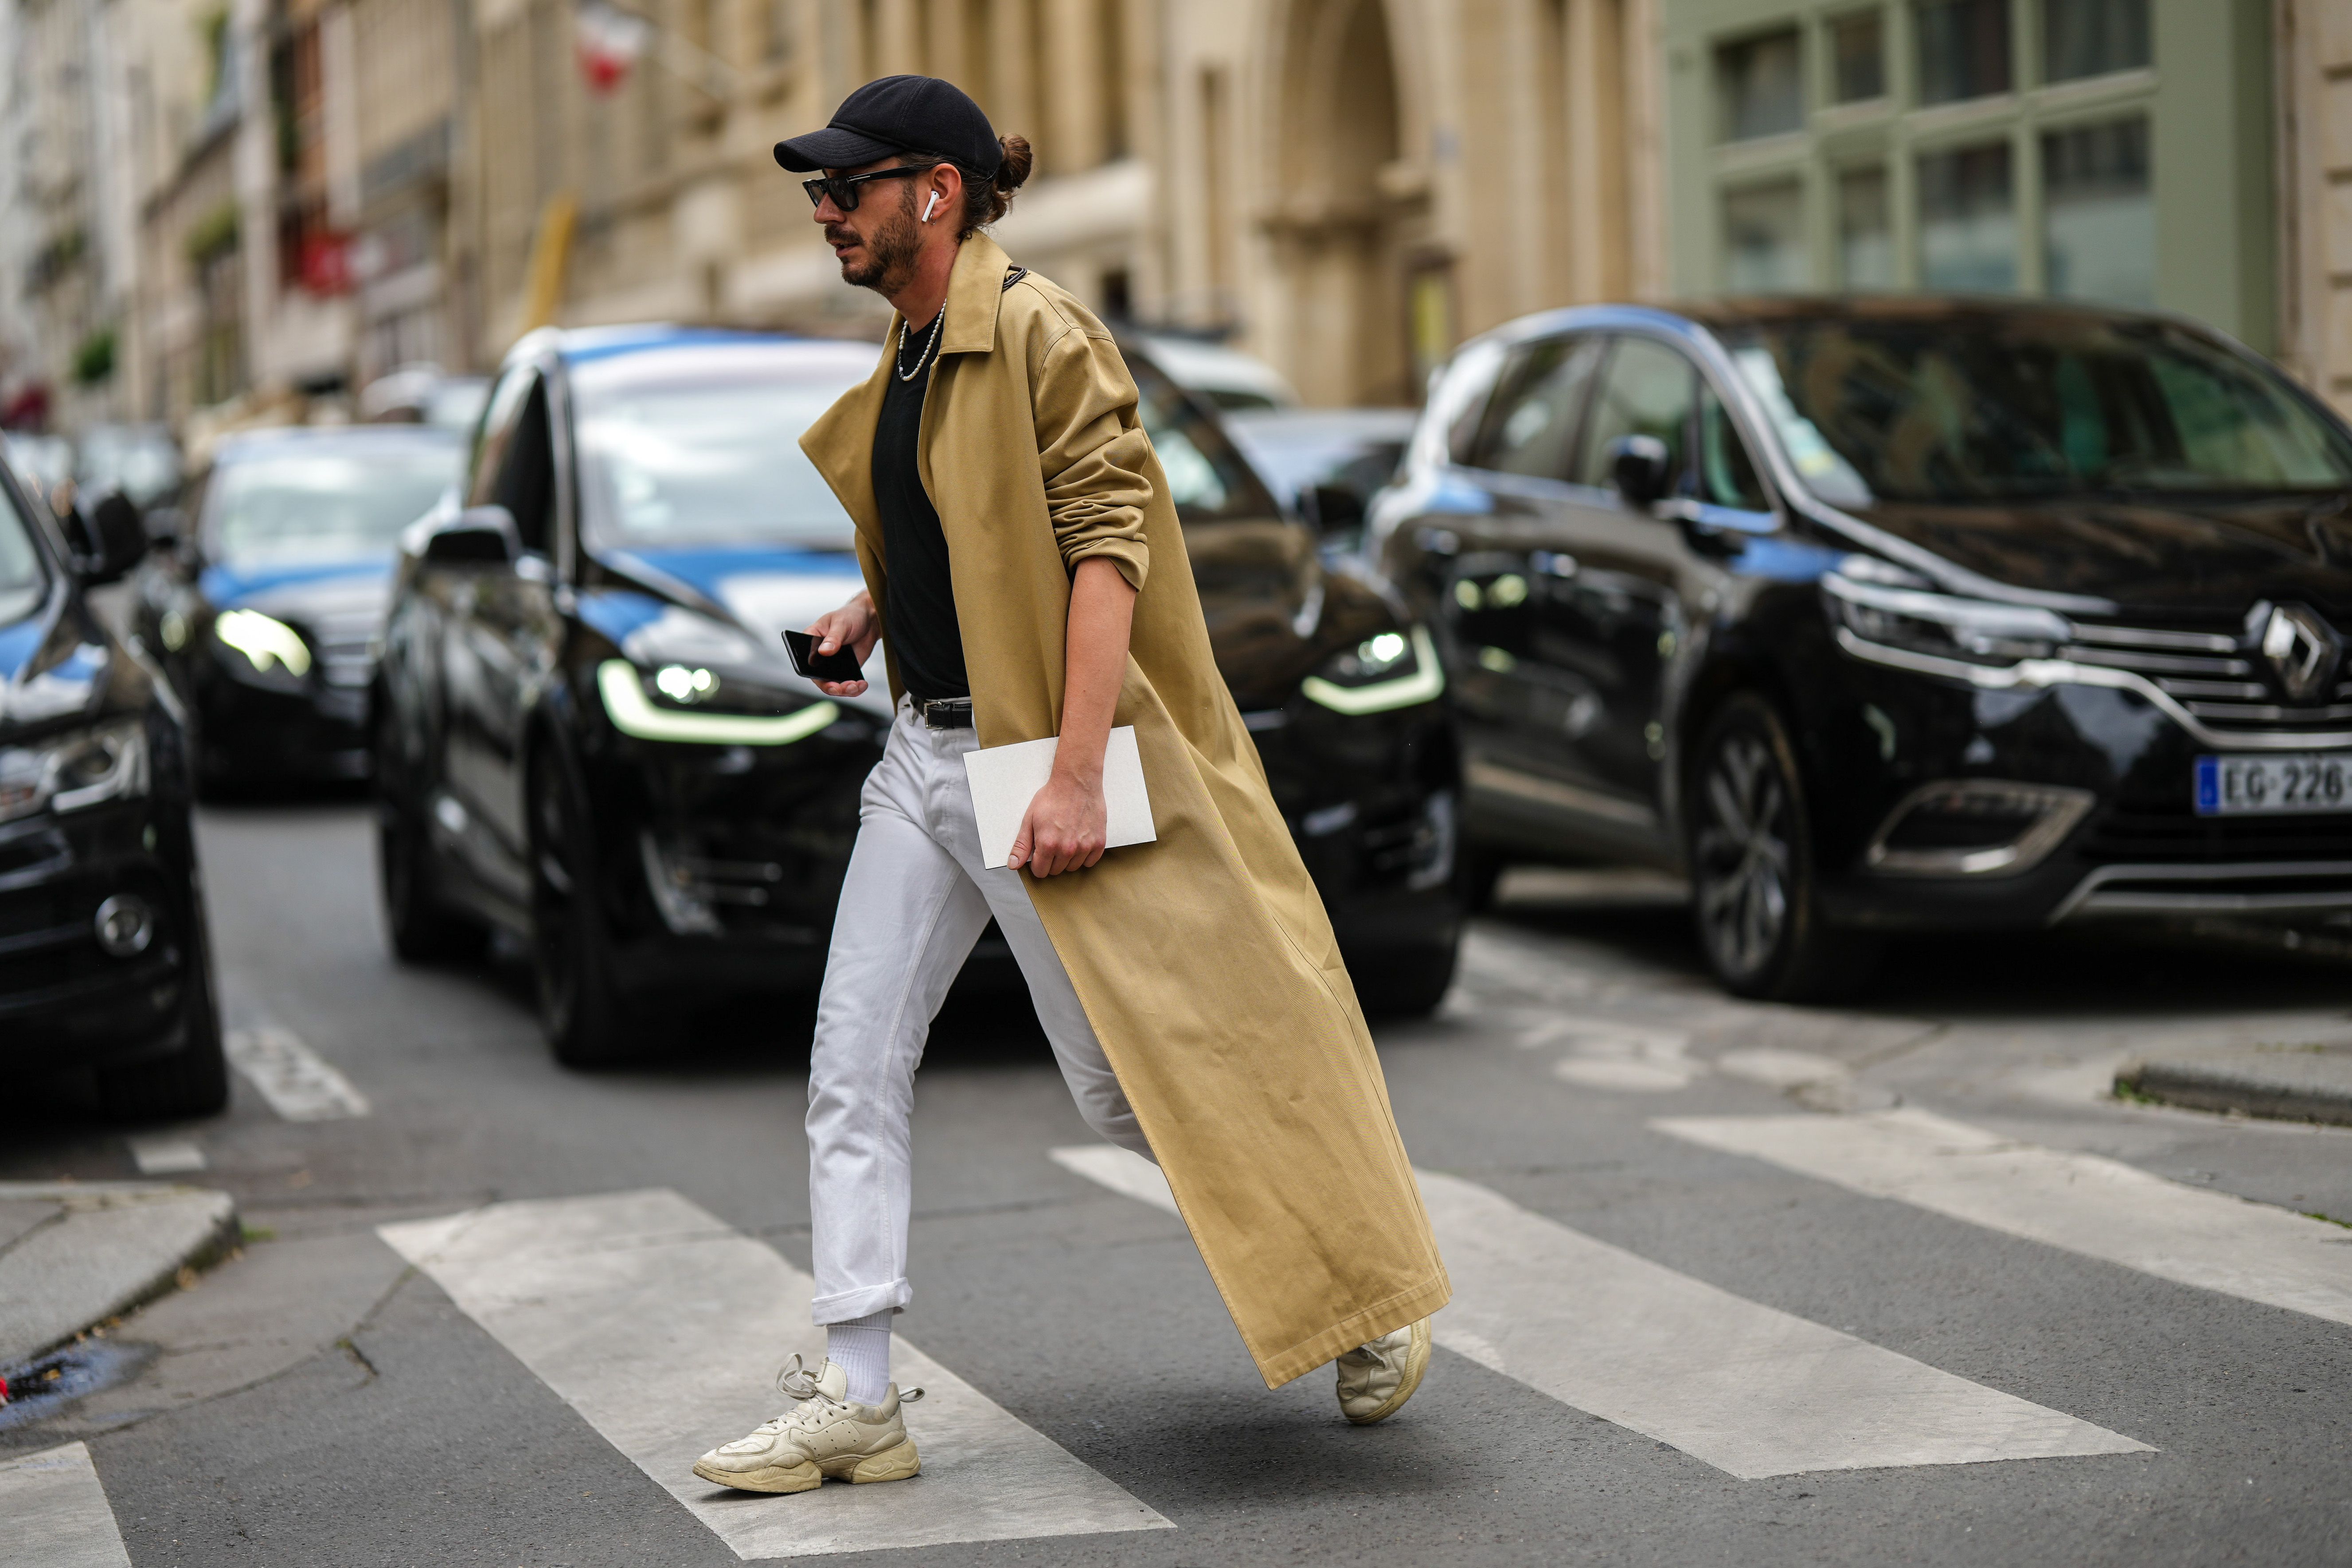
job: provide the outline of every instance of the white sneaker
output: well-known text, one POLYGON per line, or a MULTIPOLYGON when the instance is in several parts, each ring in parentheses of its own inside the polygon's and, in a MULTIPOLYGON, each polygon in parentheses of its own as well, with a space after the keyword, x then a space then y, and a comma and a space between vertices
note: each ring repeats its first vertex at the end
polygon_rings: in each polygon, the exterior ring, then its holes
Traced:
POLYGON ((796 1353, 778 1377, 778 1390, 797 1402, 793 1409, 762 1425, 753 1434, 705 1453, 693 1466, 694 1474, 717 1485, 761 1493, 793 1493, 818 1488, 826 1478, 861 1484, 904 1479, 919 1474, 921 1461, 901 1422, 901 1407, 924 1396, 919 1387, 902 1394, 891 1384, 880 1405, 866 1405, 846 1401, 846 1372, 827 1360, 812 1374, 796 1353))
POLYGON ((1336 1361, 1338 1394, 1344 1415, 1352 1424, 1370 1425, 1391 1415, 1412 1397, 1422 1382, 1431 1358, 1433 1339, 1426 1318, 1341 1354, 1336 1361))

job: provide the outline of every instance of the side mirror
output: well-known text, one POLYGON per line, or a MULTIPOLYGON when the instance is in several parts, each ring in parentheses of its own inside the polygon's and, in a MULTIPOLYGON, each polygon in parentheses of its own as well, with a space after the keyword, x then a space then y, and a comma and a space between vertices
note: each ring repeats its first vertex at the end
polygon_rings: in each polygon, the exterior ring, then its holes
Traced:
POLYGON ((1299 493, 1300 510, 1319 532, 1326 535, 1343 533, 1360 529, 1365 520, 1365 508, 1362 499, 1349 489, 1328 484, 1318 484, 1303 489, 1299 493))
POLYGON ((433 530, 426 539, 421 559, 434 564, 470 566, 500 566, 512 564, 522 553, 519 531, 510 512, 503 506, 487 505, 467 509, 433 530))
POLYGON ((144 531, 149 548, 152 552, 162 552, 175 549, 181 542, 186 528, 185 513, 177 506, 160 506, 147 512, 143 520, 144 531))
POLYGON ((1666 495, 1671 484, 1668 450, 1663 441, 1652 436, 1633 435, 1618 438, 1610 446, 1611 471, 1614 485, 1629 507, 1645 512, 1666 495))
POLYGON ((142 559, 149 547, 139 508, 121 489, 110 489, 73 510, 84 539, 85 551, 76 563, 77 575, 89 587, 117 582, 142 559))

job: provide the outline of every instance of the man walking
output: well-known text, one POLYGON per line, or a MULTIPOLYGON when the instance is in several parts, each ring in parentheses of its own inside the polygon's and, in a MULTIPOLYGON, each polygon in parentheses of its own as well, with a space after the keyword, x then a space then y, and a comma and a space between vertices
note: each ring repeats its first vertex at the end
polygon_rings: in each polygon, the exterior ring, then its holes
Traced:
MULTIPOLYGON (((997 136, 973 100, 941 79, 894 76, 853 92, 825 129, 778 144, 778 163, 801 173, 845 281, 880 292, 897 310, 877 372, 810 427, 802 444, 853 518, 866 591, 814 625, 823 652, 884 648, 898 713, 882 760, 869 777, 832 939, 812 1054, 808 1116, 815 1321, 828 1329, 827 1360, 780 1380, 795 1408, 697 1461, 695 1473, 717 1484, 768 1493, 912 1477, 920 1466, 888 1373, 891 1316, 912 1300, 906 1275, 912 1083, 932 1015, 992 916, 1017 959, 1063 1073, 1087 1123, 1108 1141, 1158 1162, 1249 1352, 1270 1388, 1337 1359, 1342 1413, 1360 1425, 1390 1416, 1418 1387, 1431 1353, 1427 1320, 1449 1292, 1369 1036, 1321 904, 1270 794, 1255 748, 1214 665, 1169 487, 1138 418, 1138 392, 1108 331, 1066 292, 1011 262, 986 234, 1030 169, 1027 142, 997 136), (1052 774, 1028 807, 1007 868, 983 865, 963 759, 973 749, 1059 736, 1052 774), (1158 839, 1107 853, 1102 759, 1113 726, 1135 727, 1158 839)), ((864 681, 822 685, 854 697, 864 681)))

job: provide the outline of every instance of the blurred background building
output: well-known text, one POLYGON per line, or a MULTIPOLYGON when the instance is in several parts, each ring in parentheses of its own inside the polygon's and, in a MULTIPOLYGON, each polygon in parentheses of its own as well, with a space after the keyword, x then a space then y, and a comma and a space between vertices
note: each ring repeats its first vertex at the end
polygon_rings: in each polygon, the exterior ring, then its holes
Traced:
POLYGON ((894 70, 950 76, 1038 150, 1038 173, 999 232, 1008 248, 1118 320, 1223 342, 1270 360, 1312 405, 1412 403, 1427 368, 1464 337, 1529 310, 1589 300, 1779 289, 1954 289, 2097 299, 2179 310, 2232 331, 2352 409, 2352 0, 1 0, 0 412, 19 427, 154 418, 193 430, 355 408, 358 390, 404 364, 481 370, 530 325, 661 319, 874 333, 879 301, 844 288, 772 142, 819 123, 855 84, 894 70))

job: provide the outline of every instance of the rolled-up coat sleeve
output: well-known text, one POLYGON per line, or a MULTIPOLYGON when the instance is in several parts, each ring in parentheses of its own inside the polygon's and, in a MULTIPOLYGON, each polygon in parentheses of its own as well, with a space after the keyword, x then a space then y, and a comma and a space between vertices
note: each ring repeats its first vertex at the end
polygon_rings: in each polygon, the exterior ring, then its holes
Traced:
POLYGON ((1073 572, 1081 560, 1097 556, 1113 560, 1132 588, 1141 591, 1150 564, 1143 514, 1152 497, 1149 438, 1138 421, 1138 391, 1112 339, 1074 327, 1053 341, 1033 375, 1033 410, 1048 516, 1066 568, 1073 572))

